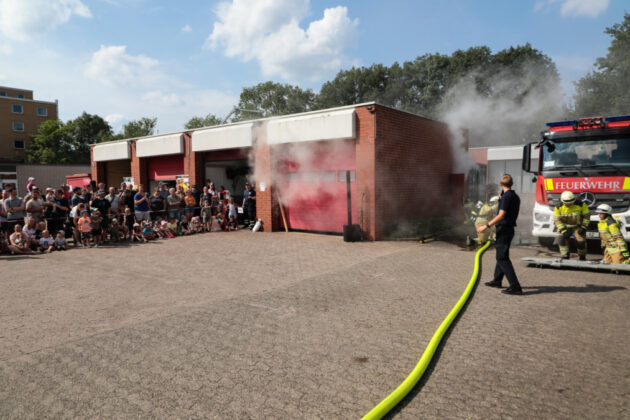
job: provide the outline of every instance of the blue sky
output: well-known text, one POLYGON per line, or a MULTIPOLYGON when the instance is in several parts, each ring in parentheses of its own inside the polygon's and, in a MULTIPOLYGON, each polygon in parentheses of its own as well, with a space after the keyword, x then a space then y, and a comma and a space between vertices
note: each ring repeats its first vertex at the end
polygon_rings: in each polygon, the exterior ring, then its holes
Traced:
POLYGON ((553 59, 560 72, 568 98, 572 93, 572 83, 590 70, 596 58, 606 54, 611 39, 603 33, 605 28, 621 21, 630 3, 623 0, 452 0, 432 1, 392 0, 388 2, 372 0, 225 0, 0 0, 0 85, 34 90, 36 99, 59 100, 60 117, 65 121, 74 118, 84 111, 106 117, 117 130, 125 122, 145 116, 158 117, 159 132, 179 131, 190 117, 213 113, 223 118, 237 102, 241 89, 267 80, 317 89, 341 69, 377 63, 389 64, 410 60, 427 53, 449 54, 458 49, 487 45, 495 52, 508 47, 529 43, 553 59))

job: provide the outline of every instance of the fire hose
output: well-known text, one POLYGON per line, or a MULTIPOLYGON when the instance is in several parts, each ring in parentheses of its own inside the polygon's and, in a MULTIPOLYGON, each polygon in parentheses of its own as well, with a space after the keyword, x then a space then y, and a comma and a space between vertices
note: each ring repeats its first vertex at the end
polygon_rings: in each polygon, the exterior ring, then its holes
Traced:
POLYGON ((430 363, 444 335, 460 312, 470 296, 477 282, 480 266, 480 259, 483 253, 487 250, 491 243, 489 241, 476 253, 473 273, 466 289, 460 298, 434 334, 416 366, 403 382, 390 394, 362 418, 365 420, 373 420, 380 419, 396 406, 414 387, 423 375, 430 363))

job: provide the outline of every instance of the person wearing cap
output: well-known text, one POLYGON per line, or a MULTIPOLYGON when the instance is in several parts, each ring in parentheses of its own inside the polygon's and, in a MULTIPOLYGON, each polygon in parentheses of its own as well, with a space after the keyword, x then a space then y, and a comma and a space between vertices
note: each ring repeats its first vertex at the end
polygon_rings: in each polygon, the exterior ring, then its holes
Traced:
POLYGON ((572 235, 575 237, 576 245, 578 252, 579 260, 586 260, 586 233, 590 220, 590 212, 586 204, 581 202, 577 202, 574 194, 570 191, 564 191, 561 195, 561 199, 562 205, 554 208, 554 222, 560 236, 558 240, 560 253, 562 259, 570 259, 569 246, 569 240, 572 235))
POLYGON ((626 264, 630 264, 630 254, 628 251, 626 243, 622 235, 619 222, 612 217, 612 209, 610 205, 606 204, 601 204, 596 208, 596 212, 599 218, 598 229, 604 254, 604 262, 609 263, 626 264))

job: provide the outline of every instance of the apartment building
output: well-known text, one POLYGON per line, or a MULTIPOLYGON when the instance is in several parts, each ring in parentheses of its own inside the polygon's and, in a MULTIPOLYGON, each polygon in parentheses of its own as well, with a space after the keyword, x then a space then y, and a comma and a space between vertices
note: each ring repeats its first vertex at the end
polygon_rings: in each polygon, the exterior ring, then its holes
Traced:
POLYGON ((34 100, 33 91, 29 90, 0 86, 0 162, 25 162, 26 156, 26 149, 29 144, 30 136, 37 134, 40 124, 47 120, 56 120, 58 116, 58 102, 34 100))

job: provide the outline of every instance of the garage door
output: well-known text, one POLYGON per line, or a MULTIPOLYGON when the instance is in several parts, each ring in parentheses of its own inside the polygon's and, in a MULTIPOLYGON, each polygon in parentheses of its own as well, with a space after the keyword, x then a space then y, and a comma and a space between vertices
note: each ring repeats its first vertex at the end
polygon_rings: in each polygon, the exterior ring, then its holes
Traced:
POLYGON ((355 150, 354 141, 338 142, 324 142, 297 147, 293 146, 290 153, 285 160, 285 170, 283 180, 278 190, 285 208, 286 217, 290 228, 296 230, 343 233, 343 225, 347 224, 347 203, 346 172, 351 174, 351 188, 353 223, 358 223, 360 212, 360 197, 357 197, 355 162, 355 150))
POLYGON ((107 187, 114 186, 118 187, 123 182, 123 178, 131 176, 130 160, 115 160, 105 162, 105 172, 106 176, 105 183, 107 187))

